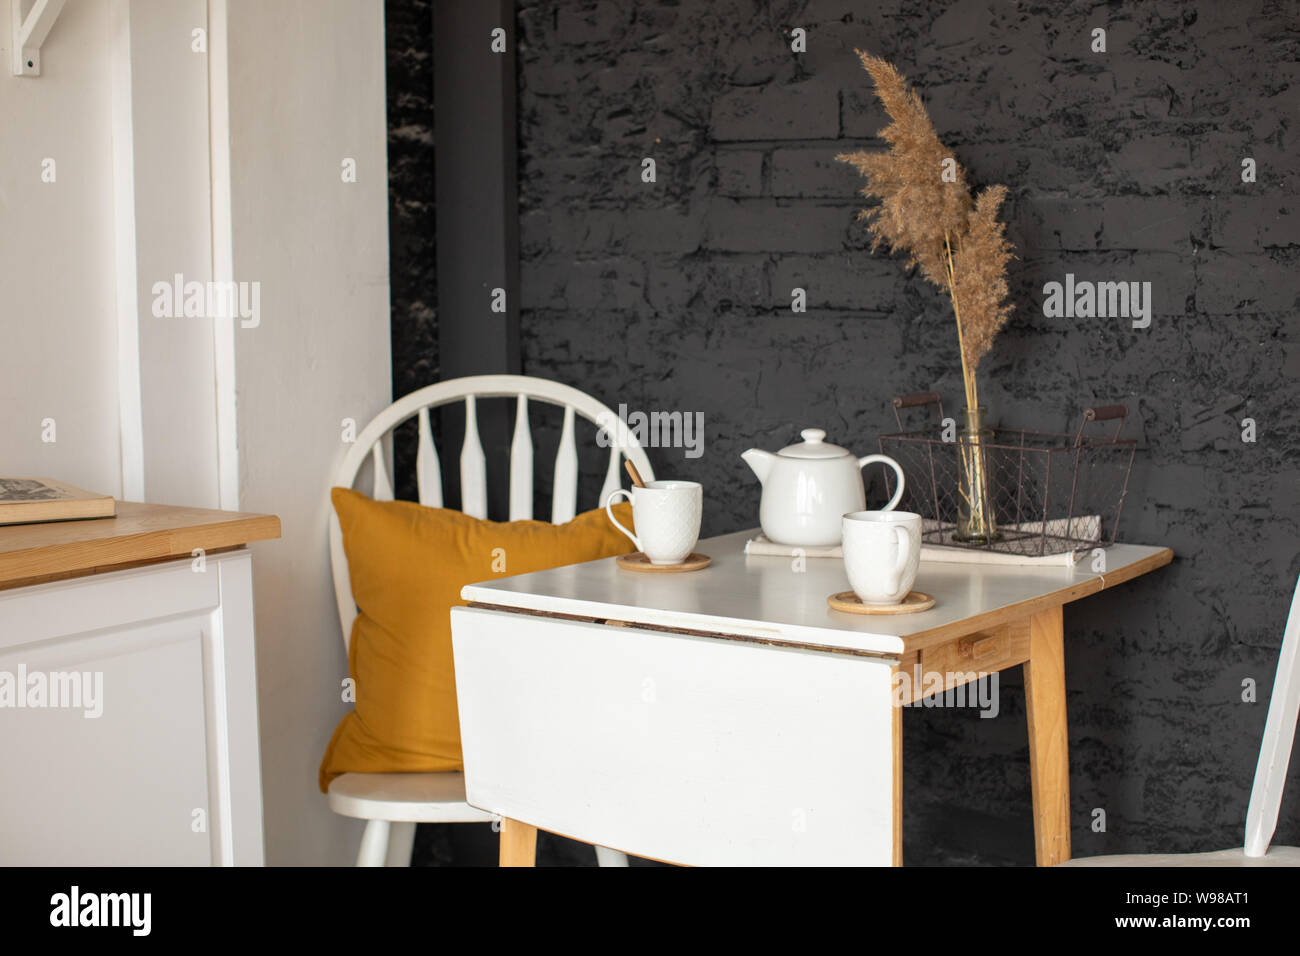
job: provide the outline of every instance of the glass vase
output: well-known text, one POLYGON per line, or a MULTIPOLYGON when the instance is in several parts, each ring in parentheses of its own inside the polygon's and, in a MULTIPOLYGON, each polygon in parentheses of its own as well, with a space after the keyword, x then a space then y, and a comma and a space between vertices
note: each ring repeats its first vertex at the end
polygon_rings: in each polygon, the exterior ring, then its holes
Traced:
POLYGON ((986 407, 965 408, 965 426, 957 439, 960 464, 959 470, 958 509, 956 528, 952 538, 960 543, 988 544, 1000 539, 993 513, 994 497, 990 486, 985 449, 992 439, 992 430, 984 426, 986 407))

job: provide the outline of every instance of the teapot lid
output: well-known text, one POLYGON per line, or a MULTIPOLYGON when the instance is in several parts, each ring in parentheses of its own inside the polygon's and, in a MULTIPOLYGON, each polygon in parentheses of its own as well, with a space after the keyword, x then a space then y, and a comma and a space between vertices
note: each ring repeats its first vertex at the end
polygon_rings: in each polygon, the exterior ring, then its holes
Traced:
POLYGON ((802 459, 830 459, 853 456, 847 449, 824 441, 826 434, 824 430, 815 428, 807 428, 800 432, 803 441, 782 448, 778 453, 780 457, 802 459))

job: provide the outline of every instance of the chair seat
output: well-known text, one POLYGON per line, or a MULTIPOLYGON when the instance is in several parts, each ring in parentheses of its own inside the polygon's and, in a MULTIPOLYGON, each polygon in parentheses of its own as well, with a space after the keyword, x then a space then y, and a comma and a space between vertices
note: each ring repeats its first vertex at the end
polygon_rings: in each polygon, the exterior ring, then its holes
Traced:
POLYGON ((1208 852, 1179 854, 1130 854, 1089 857, 1074 859, 1059 865, 1081 867, 1268 867, 1281 866, 1300 867, 1300 847, 1272 846, 1264 857, 1246 857, 1242 848, 1208 852))
POLYGON ((497 818, 492 814, 466 804, 464 777, 462 772, 418 773, 354 773, 343 773, 331 783, 327 794, 330 809, 341 815, 363 819, 396 822, 488 822, 497 818))

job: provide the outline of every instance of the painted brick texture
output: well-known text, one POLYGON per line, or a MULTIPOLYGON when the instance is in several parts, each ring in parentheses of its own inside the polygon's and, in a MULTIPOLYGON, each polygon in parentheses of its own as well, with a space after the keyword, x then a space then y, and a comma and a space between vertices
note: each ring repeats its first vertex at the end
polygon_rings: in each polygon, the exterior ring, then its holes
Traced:
MULTIPOLYGON (((929 1, 522 2, 517 16, 524 372, 572 383, 614 405, 705 412, 707 452, 695 461, 670 448, 650 451, 657 472, 705 482, 707 534, 755 526, 759 488, 738 455, 749 446, 777 449, 814 424, 856 451, 892 426, 889 397, 935 386, 955 405, 960 390, 955 333, 946 300, 887 256, 869 254, 852 172, 831 159, 838 151, 872 145, 885 120, 852 53, 857 46, 891 58, 918 87, 941 135, 977 185, 1007 184, 1014 317, 983 366, 982 393, 996 421, 1046 430, 1069 429, 1087 404, 1127 402, 1140 443, 1121 538, 1173 547, 1175 566, 1066 609, 1074 852, 1212 849, 1239 843, 1265 706, 1240 702, 1242 680, 1252 677, 1268 699, 1289 595, 1300 569, 1300 439, 1295 428, 1300 184, 1294 109, 1300 80, 1300 20, 1295 3, 933 3, 929 1), (1146 331, 1121 320, 1045 319, 1041 287, 1070 271, 1080 278, 1151 281, 1156 315, 1146 331), (808 313, 790 312, 792 288, 807 289, 808 313), (792 28, 807 30, 808 53, 790 52, 792 28), (1107 29, 1107 53, 1090 52, 1092 28, 1107 29), (1256 419, 1258 442, 1242 444, 1240 420, 1256 419), (1257 183, 1241 182, 1242 158, 1257 161, 1257 183), (656 159, 657 182, 641 182, 642 158, 656 159), (1091 831, 1093 807, 1107 811, 1106 833, 1091 831)), ((1032 862, 1027 752, 1021 679, 1007 674, 998 720, 936 709, 906 713, 906 862, 1032 862)), ((1294 761, 1277 840, 1300 843, 1300 760, 1294 761)))

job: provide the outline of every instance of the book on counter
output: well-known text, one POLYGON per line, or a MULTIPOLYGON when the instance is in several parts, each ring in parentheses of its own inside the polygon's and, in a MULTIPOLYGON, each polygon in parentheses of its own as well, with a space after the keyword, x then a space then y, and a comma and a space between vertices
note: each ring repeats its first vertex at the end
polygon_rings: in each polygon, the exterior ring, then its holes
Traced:
POLYGON ((115 516, 116 504, 113 496, 93 493, 53 479, 0 478, 0 525, 4 525, 85 519, 115 516))

